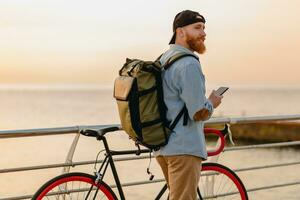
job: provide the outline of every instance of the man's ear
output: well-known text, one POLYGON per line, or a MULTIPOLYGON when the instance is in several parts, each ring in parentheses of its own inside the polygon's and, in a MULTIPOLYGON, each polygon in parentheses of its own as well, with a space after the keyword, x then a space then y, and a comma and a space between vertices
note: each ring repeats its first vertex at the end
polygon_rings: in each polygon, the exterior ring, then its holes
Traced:
POLYGON ((182 28, 177 28, 176 33, 177 33, 177 37, 178 36, 181 38, 183 38, 185 34, 184 31, 184 29, 182 28))

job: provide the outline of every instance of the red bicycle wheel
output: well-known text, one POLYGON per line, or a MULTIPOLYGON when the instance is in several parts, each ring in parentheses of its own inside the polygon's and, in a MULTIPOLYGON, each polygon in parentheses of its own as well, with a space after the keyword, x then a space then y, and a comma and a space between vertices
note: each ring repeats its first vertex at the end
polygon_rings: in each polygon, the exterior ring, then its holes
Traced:
POLYGON ((68 200, 76 199, 80 200, 85 199, 110 200, 117 200, 116 196, 112 190, 106 183, 102 182, 95 184, 95 177, 91 175, 83 173, 67 173, 69 174, 64 174, 56 177, 52 179, 43 185, 34 195, 32 199, 35 200, 61 200, 59 199, 68 200))
POLYGON ((199 183, 199 188, 198 195, 201 196, 200 199, 223 199, 236 200, 234 199, 241 200, 248 200, 247 192, 242 182, 238 176, 230 169, 222 165, 215 163, 203 163, 201 173, 201 177, 199 183))

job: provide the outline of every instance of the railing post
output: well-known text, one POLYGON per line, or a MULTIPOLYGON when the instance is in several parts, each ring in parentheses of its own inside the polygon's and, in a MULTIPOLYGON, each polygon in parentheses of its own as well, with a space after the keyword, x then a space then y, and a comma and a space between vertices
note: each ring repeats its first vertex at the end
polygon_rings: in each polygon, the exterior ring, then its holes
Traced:
MULTIPOLYGON (((73 161, 72 161, 75 150, 79 140, 80 134, 79 129, 78 127, 78 132, 75 136, 72 143, 68 153, 66 159, 65 163, 68 164, 72 164, 73 161)), ((67 173, 70 171, 70 166, 67 166, 63 168, 62 173, 62 174, 67 173)))

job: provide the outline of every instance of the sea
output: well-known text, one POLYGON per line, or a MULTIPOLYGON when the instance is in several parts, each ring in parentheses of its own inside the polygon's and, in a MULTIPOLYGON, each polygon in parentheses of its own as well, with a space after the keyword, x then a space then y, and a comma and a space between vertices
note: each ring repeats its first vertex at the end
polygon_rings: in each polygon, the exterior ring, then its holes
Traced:
MULTIPOLYGON (((109 86, 39 86, 35 85, 29 86, 18 86, 0 85, 0 131, 11 130, 60 127, 83 125, 94 125, 119 124, 118 113, 116 103, 113 97, 113 88, 109 86)), ((214 117, 235 117, 289 115, 300 114, 300 87, 262 87, 232 87, 225 93, 221 104, 214 112, 214 117)), ((0 138, 0 170, 4 169, 60 163, 64 163, 75 134, 62 135, 12 138, 0 138)), ((296 162, 300 162, 300 153, 299 148, 286 147, 280 148, 256 149, 224 152, 219 158, 218 162, 233 169, 296 162)), ((45 181, 62 173, 62 168, 54 168, 31 171, 0 173, 0 197, 9 199, 13 196, 20 196, 33 194, 45 181)), ((238 174, 248 189, 295 182, 300 182, 300 164, 288 166, 262 169, 240 172, 238 174)), ((149 176, 146 172, 149 163, 149 159, 142 160, 117 162, 117 168, 122 183, 148 180, 149 176)), ((249 192, 249 199, 266 200, 300 200, 300 184, 249 192)), ((73 159, 73 161, 86 161, 95 160, 98 152, 104 148, 95 138, 80 137, 73 159)), ((146 185, 125 187, 125 194, 128 200, 149 200, 153 199, 164 183, 154 183, 146 185)), ((135 149, 134 145, 123 132, 119 131, 108 135, 108 141, 111 148, 116 150, 135 149)), ((94 165, 71 167, 70 171, 93 173, 94 165)), ((155 178, 162 178, 162 174, 155 160, 153 158, 150 166, 155 178)), ((105 180, 110 184, 114 184, 110 170, 105 180)), ((206 91, 208 95, 214 87, 209 87, 206 91)), ((240 141, 235 141, 238 146, 240 141)))

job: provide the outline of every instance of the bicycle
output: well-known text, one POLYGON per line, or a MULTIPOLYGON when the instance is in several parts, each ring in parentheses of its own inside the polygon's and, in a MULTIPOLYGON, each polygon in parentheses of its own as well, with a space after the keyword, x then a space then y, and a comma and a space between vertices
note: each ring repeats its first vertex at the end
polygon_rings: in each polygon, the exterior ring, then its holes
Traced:
MULTIPOLYGON (((127 155, 134 154, 138 155, 151 152, 149 151, 151 150, 145 149, 118 151, 110 150, 105 135, 106 133, 120 130, 120 127, 110 127, 98 130, 81 130, 80 133, 85 136, 96 137, 97 140, 102 141, 105 149, 105 157, 98 171, 93 175, 77 172, 73 172, 60 175, 46 182, 34 195, 32 199, 34 200, 53 199, 59 200, 74 199, 97 199, 117 200, 118 198, 109 185, 103 181, 108 165, 110 165, 117 188, 121 200, 125 200, 125 196, 118 175, 113 159, 113 156, 120 155, 127 155)), ((202 163, 201 176, 197 191, 199 200, 208 199, 229 199, 248 200, 248 196, 245 187, 240 179, 232 170, 227 167, 217 163, 207 162, 202 163)), ((219 154, 223 151, 225 144, 225 137, 228 132, 228 127, 226 124, 225 127, 222 131, 211 128, 204 128, 205 135, 210 134, 215 134, 219 139, 218 146, 216 150, 208 152, 208 156, 214 156, 219 154)), ((154 199, 159 200, 163 196, 167 189, 166 183, 154 199)))

